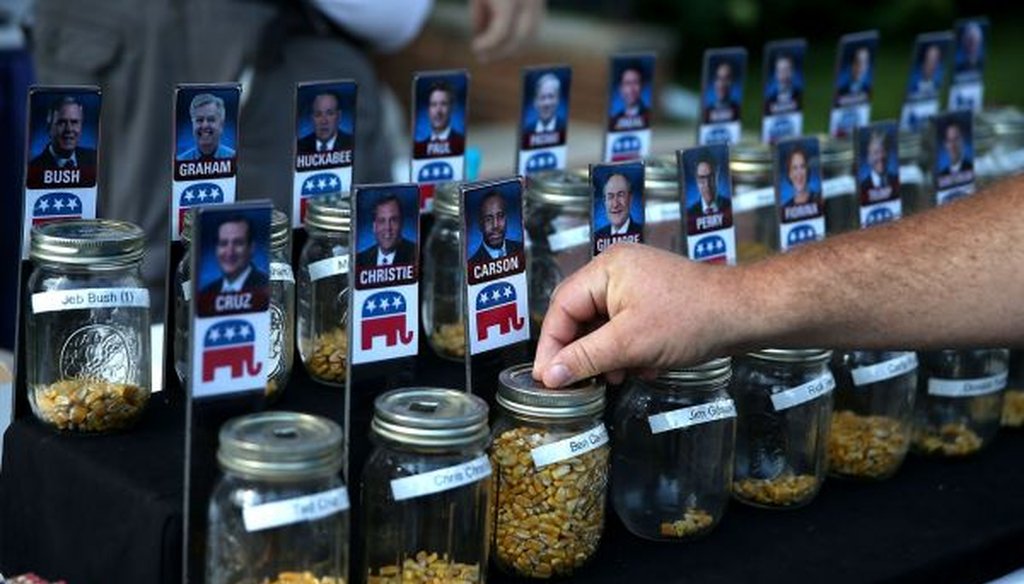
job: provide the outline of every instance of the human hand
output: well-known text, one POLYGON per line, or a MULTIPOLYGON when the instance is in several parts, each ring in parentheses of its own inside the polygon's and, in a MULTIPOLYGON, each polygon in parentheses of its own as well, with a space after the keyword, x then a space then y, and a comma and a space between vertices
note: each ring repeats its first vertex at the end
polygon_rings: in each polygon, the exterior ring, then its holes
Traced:
POLYGON ((736 297, 728 294, 732 269, 695 263, 672 253, 641 245, 616 244, 556 287, 544 320, 533 368, 533 376, 549 387, 560 387, 604 372, 611 383, 621 383, 627 370, 637 371, 646 376, 668 367, 697 363, 714 355, 726 347, 732 336, 727 317, 735 313, 729 306, 736 297))
POLYGON ((533 38, 546 12, 546 0, 470 0, 470 9, 473 26, 473 35, 472 48, 478 59, 485 62, 508 56, 514 52, 526 42, 533 38))

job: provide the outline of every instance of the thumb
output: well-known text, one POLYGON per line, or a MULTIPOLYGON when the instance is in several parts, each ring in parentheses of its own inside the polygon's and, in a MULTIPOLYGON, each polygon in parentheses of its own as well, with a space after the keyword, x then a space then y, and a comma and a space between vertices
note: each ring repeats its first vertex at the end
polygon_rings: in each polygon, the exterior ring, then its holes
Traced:
POLYGON ((561 387, 582 379, 593 377, 602 373, 624 369, 630 366, 626 343, 622 342, 621 328, 614 320, 610 320, 601 327, 569 344, 560 350, 543 370, 541 378, 546 387, 561 387))

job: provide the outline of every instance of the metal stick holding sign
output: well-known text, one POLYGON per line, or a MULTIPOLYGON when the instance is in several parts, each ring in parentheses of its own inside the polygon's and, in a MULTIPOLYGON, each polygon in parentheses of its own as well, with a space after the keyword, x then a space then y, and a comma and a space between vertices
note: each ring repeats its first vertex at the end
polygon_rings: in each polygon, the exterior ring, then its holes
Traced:
POLYGON ((566 166, 572 71, 570 67, 562 65, 524 68, 522 72, 522 102, 516 164, 517 174, 524 176, 547 170, 564 170, 566 166))
POLYGON ((737 258, 735 233, 732 211, 732 184, 729 166, 729 147, 723 143, 677 151, 679 169, 681 197, 680 204, 684 216, 683 232, 689 257, 695 261, 719 264, 735 265, 737 258))
POLYGON ((436 72, 420 72, 414 76, 412 92, 412 130, 413 142, 411 166, 412 181, 420 184, 420 202, 422 211, 432 211, 434 191, 437 184, 465 180, 465 150, 468 126, 468 96, 469 74, 464 70, 436 72))
POLYGON ((822 192, 821 168, 818 139, 799 137, 781 141, 776 145, 774 158, 776 203, 779 214, 779 250, 785 252, 799 245, 823 239, 826 233, 825 220, 825 207, 822 192))
POLYGON ((590 165, 590 175, 593 197, 591 214, 592 254, 595 256, 605 251, 613 245, 621 242, 644 243, 645 208, 644 201, 645 166, 643 161, 590 165))
POLYGON ((741 109, 747 65, 747 53, 745 48, 738 47, 705 50, 702 79, 701 106, 701 119, 698 129, 698 145, 704 145, 722 143, 737 144, 740 140, 742 132, 741 123, 741 109))
POLYGON ((615 162, 647 158, 650 152, 651 140, 651 120, 653 116, 653 102, 655 63, 656 57, 654 53, 625 53, 611 56, 609 60, 609 80, 608 119, 604 142, 604 162, 615 162))
POLYGON ((213 485, 217 436, 220 426, 229 418, 253 411, 264 404, 270 366, 268 351, 270 332, 270 257, 271 205, 265 202, 204 207, 197 211, 192 224, 191 308, 190 362, 187 386, 184 527, 185 581, 201 581, 204 567, 206 505, 213 485))

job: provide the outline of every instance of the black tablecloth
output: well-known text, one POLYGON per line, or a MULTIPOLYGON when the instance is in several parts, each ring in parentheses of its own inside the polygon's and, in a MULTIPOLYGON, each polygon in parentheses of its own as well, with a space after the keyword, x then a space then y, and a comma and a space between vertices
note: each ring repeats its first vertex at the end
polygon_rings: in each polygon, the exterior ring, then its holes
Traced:
MULTIPOLYGON (((957 461, 911 458, 895 478, 882 483, 827 481, 819 497, 807 508, 785 511, 766 511, 732 504, 718 529, 701 541, 684 544, 651 543, 631 536, 610 512, 605 536, 595 560, 572 580, 583 582, 622 582, 629 578, 641 582, 835 582, 906 581, 983 582, 1024 565, 1024 433, 1005 430, 989 448, 970 459, 957 461)), ((3 471, 0 477, 0 571, 13 574, 32 570, 50 578, 66 578, 70 584, 179 582, 181 577, 181 510, 182 506, 183 404, 158 394, 138 426, 128 433, 97 437, 59 436, 29 418, 15 422, 6 434, 3 471)), ((279 407, 340 418, 338 390, 293 383, 279 407)), ((492 572, 490 583, 510 582, 509 578, 492 572)))

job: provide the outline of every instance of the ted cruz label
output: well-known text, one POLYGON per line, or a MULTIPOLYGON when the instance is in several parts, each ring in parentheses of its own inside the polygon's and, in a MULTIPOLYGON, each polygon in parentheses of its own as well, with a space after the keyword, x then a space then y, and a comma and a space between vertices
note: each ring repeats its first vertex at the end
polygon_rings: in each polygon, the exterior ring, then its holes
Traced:
POLYGON ((392 494, 395 501, 400 501, 440 492, 464 486, 482 480, 491 475, 491 466, 487 456, 481 456, 465 463, 415 475, 392 480, 391 484, 392 494))
POLYGON ((587 431, 556 442, 536 447, 531 452, 535 467, 538 468, 564 460, 576 457, 607 444, 609 440, 605 426, 601 423, 587 431))
POLYGON ((999 391, 1006 387, 1008 376, 1007 371, 990 377, 971 379, 952 379, 928 378, 928 395, 957 398, 985 395, 999 391))
POLYGON ((895 358, 879 363, 855 368, 851 370, 852 379, 855 386, 862 386, 887 380, 916 370, 918 366, 918 361, 916 353, 910 352, 895 358))
POLYGON ((696 406, 677 409, 650 416, 648 420, 652 434, 656 434, 668 431, 735 417, 736 411, 733 400, 727 398, 696 406))
POLYGON ((150 303, 148 290, 143 288, 92 288, 86 289, 39 292, 32 295, 32 309, 34 314, 57 311, 87 309, 128 307, 141 308, 148 308, 150 303))
POLYGON ((340 487, 311 495, 244 507, 243 511, 243 521, 247 532, 251 532, 293 524, 318 520, 349 509, 350 503, 346 487, 340 487))
POLYGON ((325 278, 348 273, 350 259, 348 255, 336 256, 310 263, 308 267, 311 281, 316 281, 325 278))
POLYGON ((775 411, 780 411, 794 407, 830 393, 835 388, 835 382, 831 372, 827 373, 799 386, 793 387, 771 395, 771 400, 775 411))

